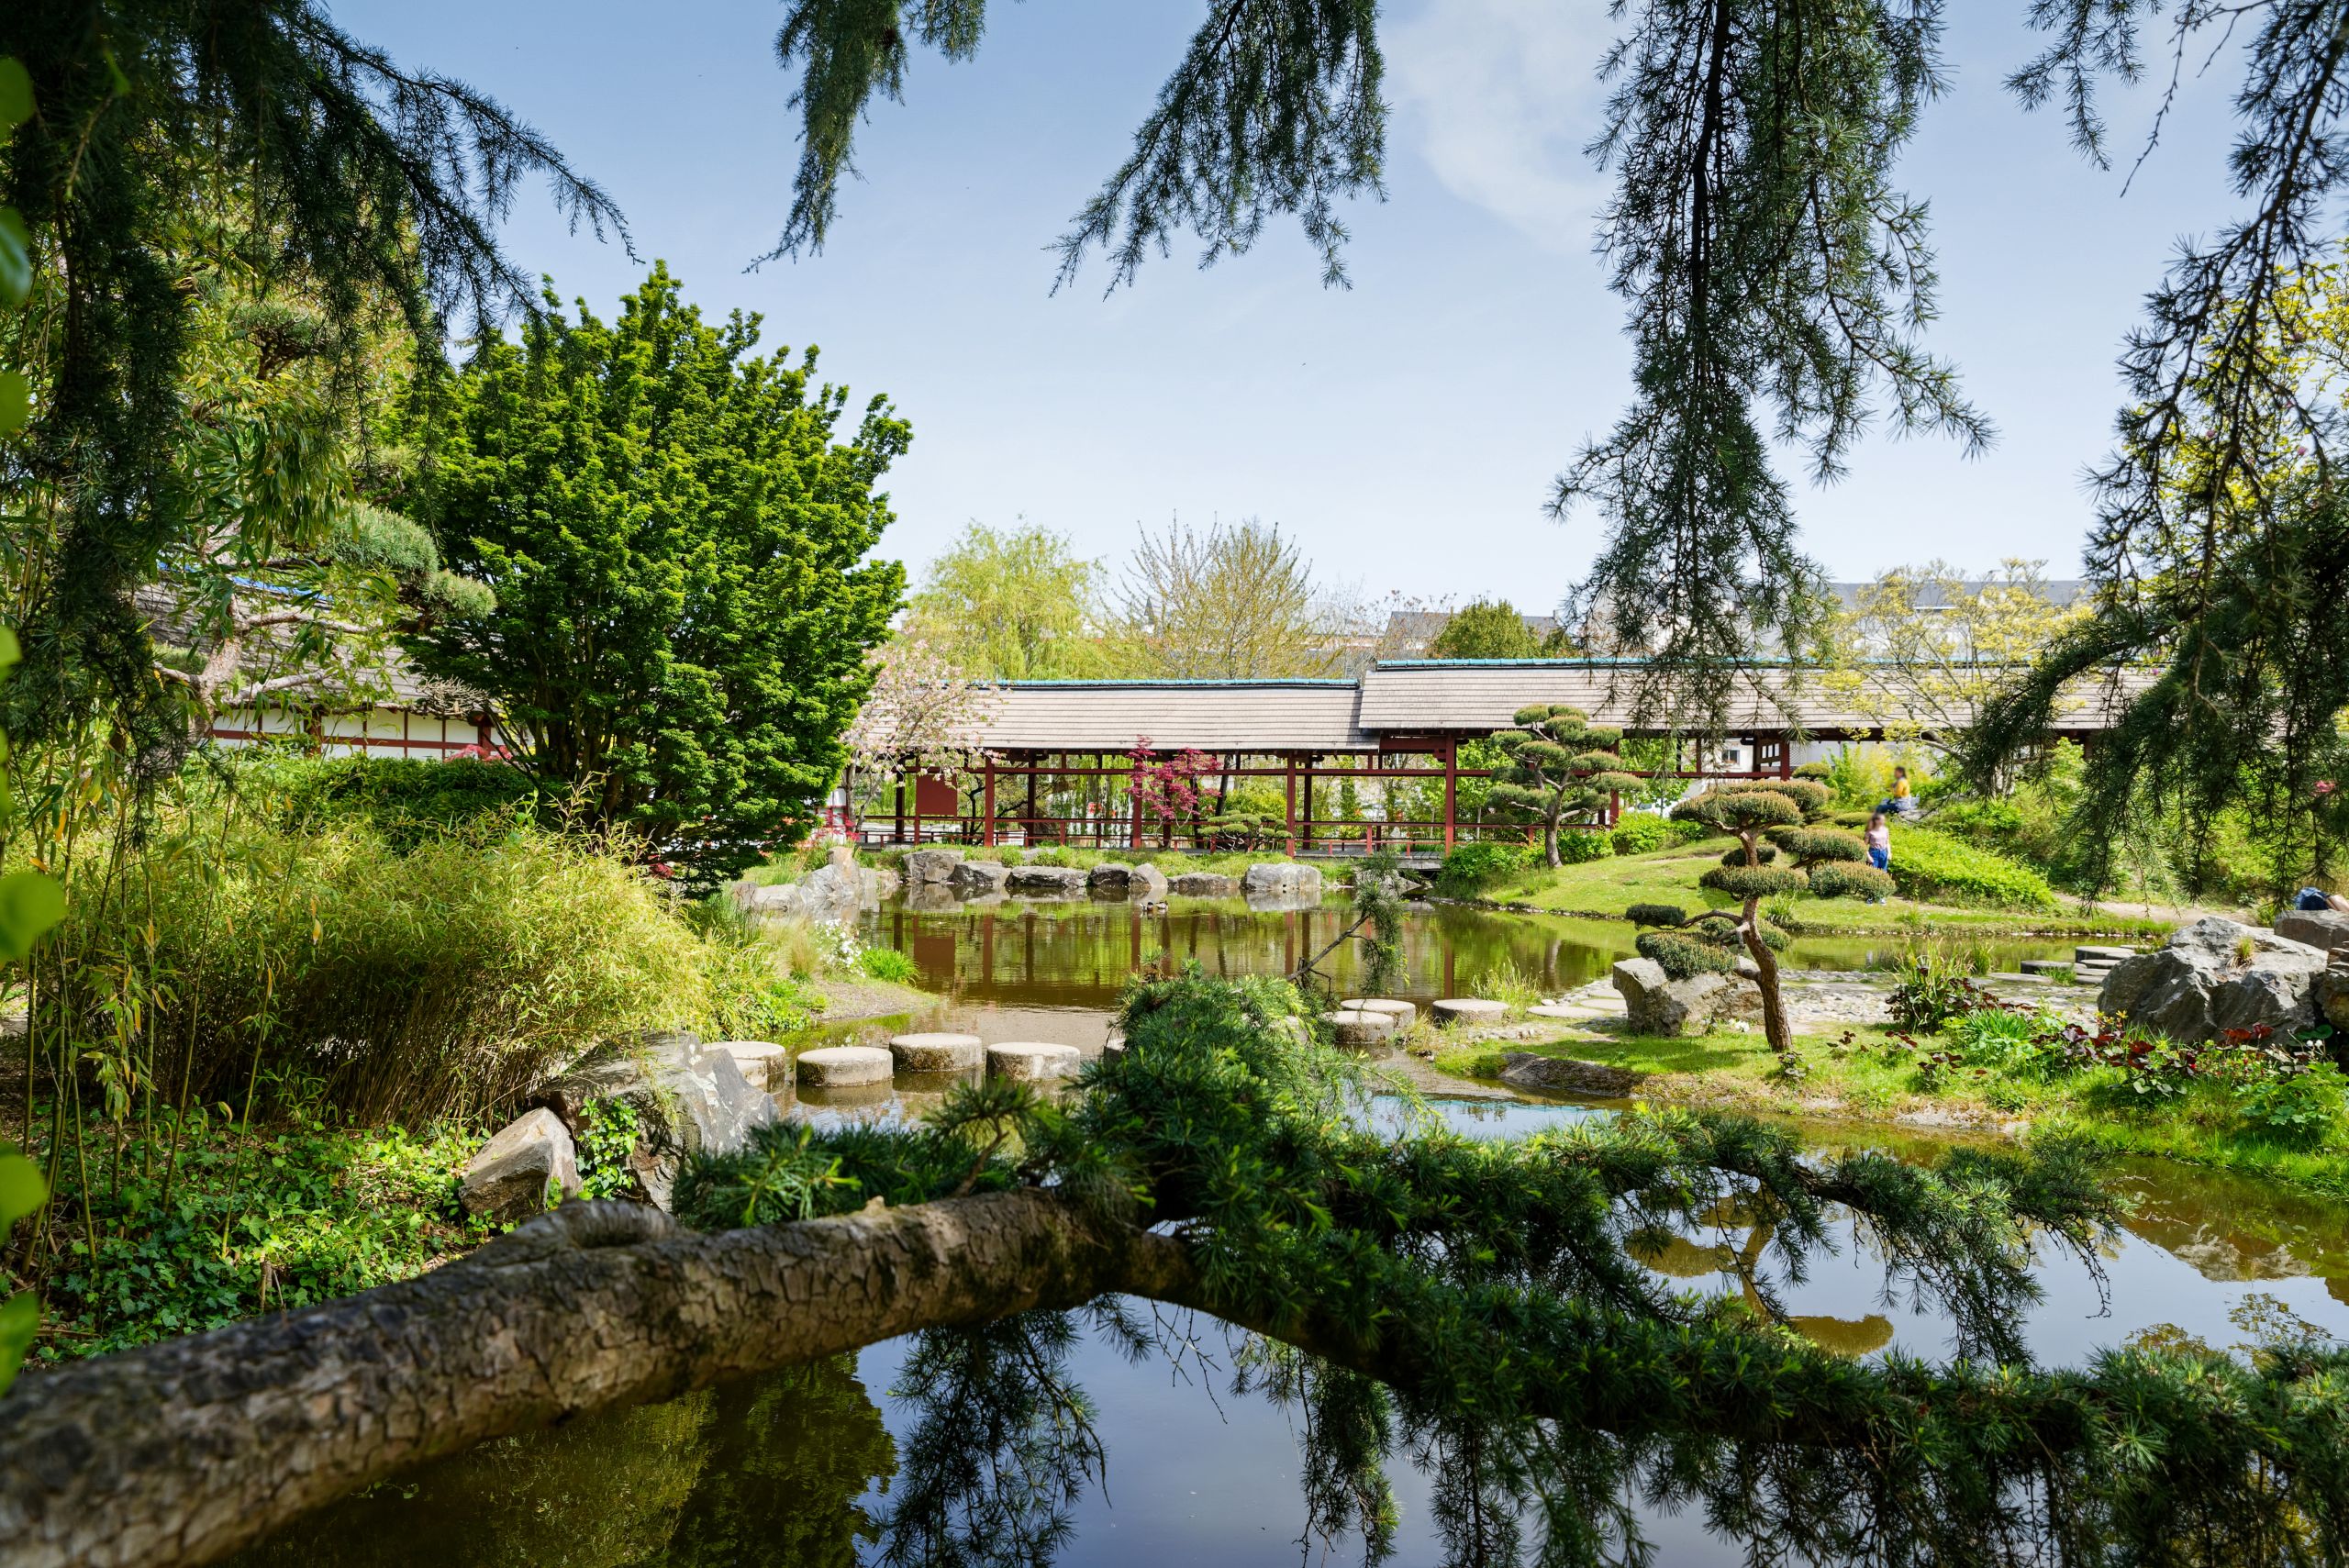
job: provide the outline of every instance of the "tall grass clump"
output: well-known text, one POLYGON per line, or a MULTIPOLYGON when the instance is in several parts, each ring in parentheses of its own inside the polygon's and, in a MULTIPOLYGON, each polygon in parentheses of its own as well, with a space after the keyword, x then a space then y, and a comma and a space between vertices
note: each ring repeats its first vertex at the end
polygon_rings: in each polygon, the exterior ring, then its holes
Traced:
POLYGON ((156 835, 114 857, 113 891, 74 888, 60 945, 102 960, 65 969, 37 1030, 96 1040, 121 1035, 125 1008, 133 1010, 154 1083, 128 1084, 172 1102, 226 1106, 242 1117, 262 1078, 290 1073, 319 1080, 342 1116, 365 1123, 462 1114, 507 1102, 589 1045, 652 1028, 715 1026, 726 1006, 739 1011, 758 985, 728 953, 669 912, 658 884, 608 851, 514 816, 416 840, 402 853, 370 822, 346 819, 310 832, 289 828, 264 813, 226 813, 186 832, 156 835))

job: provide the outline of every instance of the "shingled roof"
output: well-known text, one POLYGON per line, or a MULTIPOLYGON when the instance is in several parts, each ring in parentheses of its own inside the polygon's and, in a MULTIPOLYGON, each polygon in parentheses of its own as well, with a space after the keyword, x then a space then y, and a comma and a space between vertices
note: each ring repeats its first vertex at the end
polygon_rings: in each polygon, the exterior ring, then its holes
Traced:
MULTIPOLYGON (((991 751, 1123 751, 1145 739, 1161 751, 1188 747, 1222 753, 1373 751, 1387 738, 1486 734, 1511 727, 1517 711, 1538 703, 1568 704, 1584 709, 1597 722, 1630 728, 1629 689, 1637 662, 1596 660, 1404 661, 1377 663, 1356 681, 1084 681, 1015 683, 1001 686, 996 713, 982 728, 980 743, 991 751)), ((1757 687, 1733 705, 1726 728, 1732 733, 1776 732, 1787 727, 1786 716, 1771 694, 1781 694, 1804 732, 1824 740, 1872 733, 1880 720, 1853 706, 1848 686, 1809 674, 1798 688, 1787 667, 1762 665, 1753 670, 1757 687)), ((2069 733, 2100 730, 2154 678, 2151 672, 2126 671, 2086 687, 2058 726, 2069 733)))

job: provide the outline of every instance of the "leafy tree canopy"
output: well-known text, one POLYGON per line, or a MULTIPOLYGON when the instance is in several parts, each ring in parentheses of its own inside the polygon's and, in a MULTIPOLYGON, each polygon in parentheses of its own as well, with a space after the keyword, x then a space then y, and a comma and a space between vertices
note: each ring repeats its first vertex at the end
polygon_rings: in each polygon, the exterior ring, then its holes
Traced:
POLYGON ((879 396, 841 439, 847 391, 816 383, 814 350, 797 362, 752 355, 759 322, 737 313, 721 326, 706 323, 659 264, 608 326, 585 310, 565 320, 553 295, 517 341, 491 332, 448 389, 426 506, 453 564, 495 589, 494 611, 449 617, 414 640, 420 666, 491 695, 529 747, 526 766, 577 790, 598 819, 645 835, 660 853, 715 877, 755 860, 761 841, 792 841, 806 831, 848 755, 841 740, 872 681, 865 652, 884 638, 904 585, 898 564, 867 560, 892 516, 874 486, 910 433, 879 396))
POLYGON ((1489 660, 1535 658, 1543 651, 1543 645, 1508 601, 1478 601, 1454 612, 1428 647, 1428 658, 1441 660, 1489 660))
POLYGON ((927 642, 934 652, 979 678, 1009 681, 1055 679, 1111 673, 1114 656, 1102 640, 1104 572, 1100 562, 1076 556, 1067 537, 1028 524, 999 531, 974 520, 952 547, 933 562, 908 603, 907 636, 927 642))

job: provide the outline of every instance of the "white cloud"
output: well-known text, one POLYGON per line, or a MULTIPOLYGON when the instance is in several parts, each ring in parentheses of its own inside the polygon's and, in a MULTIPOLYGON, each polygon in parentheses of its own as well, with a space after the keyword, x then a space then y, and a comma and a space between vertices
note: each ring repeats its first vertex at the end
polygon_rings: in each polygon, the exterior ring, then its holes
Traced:
POLYGON ((1605 94, 1595 69, 1616 32, 1604 0, 1426 0, 1417 14, 1387 28, 1385 43, 1393 101, 1419 137, 1419 150, 1442 183, 1457 195, 1500 217, 1549 249, 1586 254, 1607 183, 1583 150, 1598 128, 1605 94))

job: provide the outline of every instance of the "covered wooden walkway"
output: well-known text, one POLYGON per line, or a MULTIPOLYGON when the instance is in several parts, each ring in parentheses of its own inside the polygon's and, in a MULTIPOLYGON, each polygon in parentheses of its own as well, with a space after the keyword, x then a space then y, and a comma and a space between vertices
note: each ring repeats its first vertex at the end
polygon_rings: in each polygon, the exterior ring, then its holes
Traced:
MULTIPOLYGON (((1624 661, 1383 662, 1356 680, 1219 681, 1059 681, 1008 684, 976 739, 978 760, 966 790, 930 778, 898 794, 893 817, 863 824, 867 840, 1102 847, 1280 848, 1292 856, 1356 854, 1385 847, 1410 855, 1439 855, 1465 840, 1526 841, 1527 826, 1463 819, 1459 785, 1486 773, 1460 761, 1462 745, 1512 728, 1516 713, 1536 704, 1568 704, 1633 739, 1664 739, 1631 723, 1620 697, 1624 661), (1202 784, 1225 792, 1241 782, 1275 782, 1285 806, 1278 834, 1249 843, 1215 843, 1213 834, 1146 810, 1148 768, 1195 752, 1202 784), (1428 782, 1441 808, 1418 817, 1336 817, 1331 792, 1350 782, 1379 787, 1428 782)), ((1713 749, 1680 740, 1668 767, 1630 771, 1689 779, 1789 776, 1798 746, 1883 739, 1882 722, 1813 678, 1796 685, 1784 667, 1756 666, 1756 690, 1713 749)), ((2056 734, 2085 740, 2105 728, 2142 682, 2121 676, 2083 698, 2056 734)), ((1576 825, 1598 829, 1614 822, 1620 802, 1600 820, 1576 825)))

